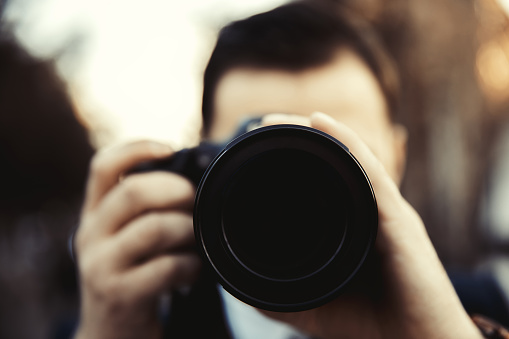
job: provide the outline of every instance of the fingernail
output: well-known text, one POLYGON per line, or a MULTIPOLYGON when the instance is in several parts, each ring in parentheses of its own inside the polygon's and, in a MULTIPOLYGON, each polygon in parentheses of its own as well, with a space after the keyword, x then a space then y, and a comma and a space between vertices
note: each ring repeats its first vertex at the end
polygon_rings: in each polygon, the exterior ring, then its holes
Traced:
POLYGON ((316 118, 324 120, 329 123, 334 123, 336 122, 333 118, 326 114, 322 112, 315 112, 311 115, 311 119, 315 119, 316 118))
POLYGON ((271 113, 263 117, 262 121, 262 125, 267 126, 267 125, 284 124, 294 124, 308 126, 309 124, 309 116, 305 116, 296 114, 274 113, 271 113))
POLYGON ((280 113, 269 113, 271 114, 267 114, 262 117, 262 124, 265 125, 269 125, 275 123, 280 123, 280 122, 288 119, 289 117, 289 115, 288 114, 280 113))
POLYGON ((155 142, 151 142, 150 147, 152 153, 156 156, 167 156, 173 153, 173 149, 170 146, 163 144, 155 142))

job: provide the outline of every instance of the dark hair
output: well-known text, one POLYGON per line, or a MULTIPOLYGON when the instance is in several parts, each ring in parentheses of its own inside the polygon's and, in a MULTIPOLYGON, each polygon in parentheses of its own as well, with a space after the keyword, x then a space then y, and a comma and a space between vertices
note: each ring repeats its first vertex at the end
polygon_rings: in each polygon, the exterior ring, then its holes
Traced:
POLYGON ((376 77, 385 96, 390 114, 393 118, 399 106, 399 83, 397 71, 393 62, 370 27, 331 1, 304 1, 293 2, 243 20, 232 22, 221 30, 215 47, 205 71, 202 110, 203 127, 202 134, 207 135, 211 127, 214 111, 214 97, 217 84, 222 76, 229 70, 236 67, 276 68, 291 71, 301 70, 327 63, 340 47, 352 47, 366 62, 376 77))
POLYGON ((51 62, 37 59, 25 51, 7 30, 0 29, 0 188, 0 211, 12 211, 16 209, 30 210, 54 198, 65 200, 79 197, 85 185, 89 161, 95 151, 89 142, 87 129, 75 117, 75 109, 68 95, 66 86, 59 78, 51 62))
POLYGON ((94 150, 88 139, 88 132, 75 115, 76 111, 68 94, 66 85, 58 76, 53 61, 34 58, 13 36, 11 27, 3 27, 0 22, 0 229, 0 251, 2 255, 0 262, 0 337, 5 338, 15 337, 54 336, 55 324, 74 312, 77 299, 77 288, 75 267, 67 252, 67 238, 78 217, 89 164, 94 150), (24 326, 28 321, 32 326, 24 326))

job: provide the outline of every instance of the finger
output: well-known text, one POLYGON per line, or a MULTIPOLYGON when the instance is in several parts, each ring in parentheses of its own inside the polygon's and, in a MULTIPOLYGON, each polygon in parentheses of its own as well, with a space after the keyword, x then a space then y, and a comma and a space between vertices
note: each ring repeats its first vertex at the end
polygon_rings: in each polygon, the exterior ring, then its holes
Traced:
POLYGON ((86 196, 84 204, 84 211, 87 211, 95 207, 101 199, 118 181, 120 175, 140 162, 170 156, 173 152, 169 146, 163 144, 151 141, 139 141, 110 149, 106 151, 99 152, 92 160, 86 192, 86 196))
POLYGON ((366 172, 373 186, 381 214, 383 218, 390 218, 401 214, 402 205, 406 205, 404 199, 402 198, 398 188, 390 177, 382 164, 358 135, 352 130, 345 125, 335 120, 331 117, 323 113, 314 113, 311 117, 311 126, 324 132, 334 137, 346 145, 350 151, 360 163, 366 172))
POLYGON ((267 126, 283 124, 289 124, 300 125, 310 127, 310 121, 309 117, 300 115, 290 114, 277 113, 268 114, 262 117, 261 126, 267 126))
POLYGON ((162 252, 175 251, 191 248, 195 243, 194 238, 193 223, 192 216, 186 213, 180 212, 154 212, 147 215, 141 216, 120 231, 115 239, 115 259, 120 268, 128 267, 135 263, 155 255, 162 254, 162 252))
POLYGON ((132 286, 144 286, 140 293, 144 293, 142 297, 147 297, 170 290, 174 290, 180 287, 191 284, 197 279, 201 266, 201 261, 199 257, 196 253, 181 253, 173 255, 161 255, 131 270, 127 271, 124 275, 125 281, 129 281, 132 286))
POLYGON ((194 200, 195 188, 191 182, 179 175, 168 172, 151 172, 147 173, 130 175, 120 183, 108 192, 94 213, 94 221, 84 225, 89 236, 94 238, 112 234, 118 230, 129 221, 144 212, 149 210, 172 209, 191 211, 193 206, 194 200))

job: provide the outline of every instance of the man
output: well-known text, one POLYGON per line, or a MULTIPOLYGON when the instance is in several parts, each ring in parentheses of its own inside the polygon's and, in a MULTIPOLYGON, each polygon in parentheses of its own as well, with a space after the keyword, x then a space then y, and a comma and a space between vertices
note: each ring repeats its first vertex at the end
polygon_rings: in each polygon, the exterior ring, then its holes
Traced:
MULTIPOLYGON (((367 293, 344 294, 328 304, 308 311, 293 313, 275 313, 262 311, 265 317, 275 319, 275 323, 263 319, 259 335, 268 338, 274 334, 273 325, 288 324, 292 330, 286 334, 323 338, 481 338, 481 334, 465 312, 429 240, 419 216, 400 195, 397 185, 403 173, 405 157, 405 130, 391 119, 397 103, 396 77, 388 58, 370 32, 315 1, 291 3, 269 12, 235 23, 223 29, 205 74, 203 106, 204 137, 219 141, 228 137, 245 116, 264 115, 263 124, 293 123, 307 125, 329 134, 343 142, 361 163, 371 180, 379 206, 379 232, 375 247, 378 269, 369 283, 374 287, 367 293)), ((169 156, 174 152, 166 146, 152 142, 138 142, 98 154, 92 164, 82 220, 77 237, 77 247, 82 286, 82 313, 76 338, 161 338, 162 332, 157 305, 162 294, 193 284, 201 272, 201 261, 193 250, 194 240, 191 215, 195 188, 189 181, 176 174, 156 172, 128 176, 119 182, 119 176, 139 162, 169 156)), ((237 304, 222 292, 229 329, 227 335, 243 337, 242 328, 236 325, 244 319, 258 315, 258 311, 240 316, 235 310, 237 304)), ((182 337, 195 337, 203 323, 192 319, 187 322, 188 332, 181 333, 182 337)), ((193 309, 198 315, 202 305, 207 309, 205 295, 201 305, 200 298, 193 297, 193 309)), ((177 307, 170 310, 170 319, 181 319, 177 307)), ((210 332, 202 331, 201 336, 215 336, 210 332)))

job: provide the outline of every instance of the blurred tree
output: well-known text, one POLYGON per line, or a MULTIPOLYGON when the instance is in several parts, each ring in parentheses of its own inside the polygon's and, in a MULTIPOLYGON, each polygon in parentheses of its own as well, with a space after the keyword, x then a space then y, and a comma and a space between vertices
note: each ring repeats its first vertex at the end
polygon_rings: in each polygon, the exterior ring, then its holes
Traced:
POLYGON ((480 203, 484 182, 493 161, 493 148, 509 116, 509 45, 508 34, 509 22, 506 14, 495 0, 393 0, 389 2, 378 0, 336 0, 359 12, 378 29, 399 65, 402 79, 402 105, 398 119, 407 126, 409 133, 407 174, 402 186, 402 192, 423 218, 431 238, 447 267, 472 267, 487 251, 479 223, 480 203))

